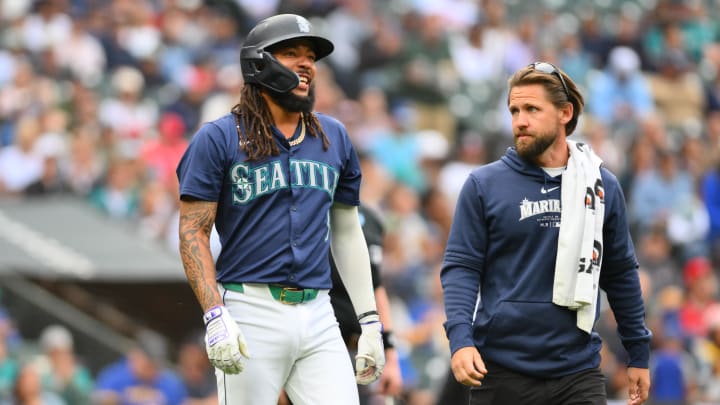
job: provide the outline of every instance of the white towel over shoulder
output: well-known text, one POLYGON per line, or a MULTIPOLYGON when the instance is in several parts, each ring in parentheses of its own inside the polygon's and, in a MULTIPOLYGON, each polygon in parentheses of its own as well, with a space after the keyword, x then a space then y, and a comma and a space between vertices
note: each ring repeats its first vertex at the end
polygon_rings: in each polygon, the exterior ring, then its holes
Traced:
POLYGON ((561 218, 553 288, 553 303, 577 311, 577 327, 589 334, 593 329, 599 288, 599 279, 603 252, 604 190, 600 173, 601 160, 587 144, 568 140, 570 155, 566 171, 562 174, 561 193, 561 218))

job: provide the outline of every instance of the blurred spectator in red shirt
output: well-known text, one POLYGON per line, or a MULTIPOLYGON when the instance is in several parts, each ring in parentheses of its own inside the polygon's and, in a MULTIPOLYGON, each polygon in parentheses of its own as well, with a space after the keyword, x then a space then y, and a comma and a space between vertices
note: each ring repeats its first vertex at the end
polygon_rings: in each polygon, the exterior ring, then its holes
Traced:
POLYGON ((186 127, 182 119, 178 114, 171 112, 167 112, 162 115, 158 127, 159 134, 156 139, 148 140, 143 146, 140 152, 140 158, 145 167, 145 171, 151 179, 158 181, 170 189, 174 188, 173 185, 177 180, 175 176, 175 170, 188 144, 184 136, 186 127))
POLYGON ((690 259, 686 262, 683 271, 683 276, 686 288, 686 296, 685 301, 680 310, 680 324, 685 335, 691 337, 703 337, 707 336, 708 328, 708 320, 706 315, 711 307, 716 303, 717 281, 710 262, 706 257, 699 256, 690 259))

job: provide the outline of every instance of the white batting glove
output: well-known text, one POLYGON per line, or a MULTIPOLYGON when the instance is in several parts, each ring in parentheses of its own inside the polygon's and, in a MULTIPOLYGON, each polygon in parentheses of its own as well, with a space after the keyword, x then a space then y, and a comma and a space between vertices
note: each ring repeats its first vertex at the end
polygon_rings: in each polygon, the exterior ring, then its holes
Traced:
POLYGON ((235 374, 240 373, 243 369, 243 357, 249 357, 247 346, 243 335, 238 325, 232 318, 227 310, 225 306, 216 306, 207 311, 203 317, 206 327, 206 333, 205 338, 206 348, 210 362, 213 366, 228 374, 235 374))
POLYGON ((355 357, 356 361, 356 380, 358 384, 367 385, 378 379, 382 372, 385 363, 385 359, 382 338, 382 325, 376 312, 374 310, 373 313, 362 317, 359 321, 362 331, 358 341, 358 351, 355 357))

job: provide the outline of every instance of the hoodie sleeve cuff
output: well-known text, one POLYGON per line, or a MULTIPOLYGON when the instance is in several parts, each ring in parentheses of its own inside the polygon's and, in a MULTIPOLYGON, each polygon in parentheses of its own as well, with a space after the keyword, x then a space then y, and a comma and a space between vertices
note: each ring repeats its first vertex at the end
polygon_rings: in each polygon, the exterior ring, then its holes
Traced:
POLYGON ((628 367, 641 368, 649 368, 649 364, 650 350, 649 346, 647 342, 636 342, 629 344, 626 348, 628 355, 628 367))
POLYGON ((457 324, 446 330, 447 335, 450 343, 451 354, 453 354, 458 350, 464 347, 475 347, 474 341, 472 337, 472 324, 457 324))

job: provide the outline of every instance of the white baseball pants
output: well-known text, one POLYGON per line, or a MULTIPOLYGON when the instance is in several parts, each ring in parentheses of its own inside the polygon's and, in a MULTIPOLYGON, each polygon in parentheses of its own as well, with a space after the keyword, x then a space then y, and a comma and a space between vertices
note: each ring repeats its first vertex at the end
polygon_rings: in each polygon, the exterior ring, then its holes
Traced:
POLYGON ((244 284, 244 292, 229 291, 218 285, 228 311, 237 322, 246 340, 250 358, 245 360, 244 369, 240 374, 231 375, 215 369, 220 405, 276 405, 281 389, 285 388, 288 396, 294 405, 359 405, 358 391, 355 379, 353 366, 340 333, 327 290, 321 290, 316 298, 304 303, 293 305, 284 304, 274 299, 266 285, 244 284))

